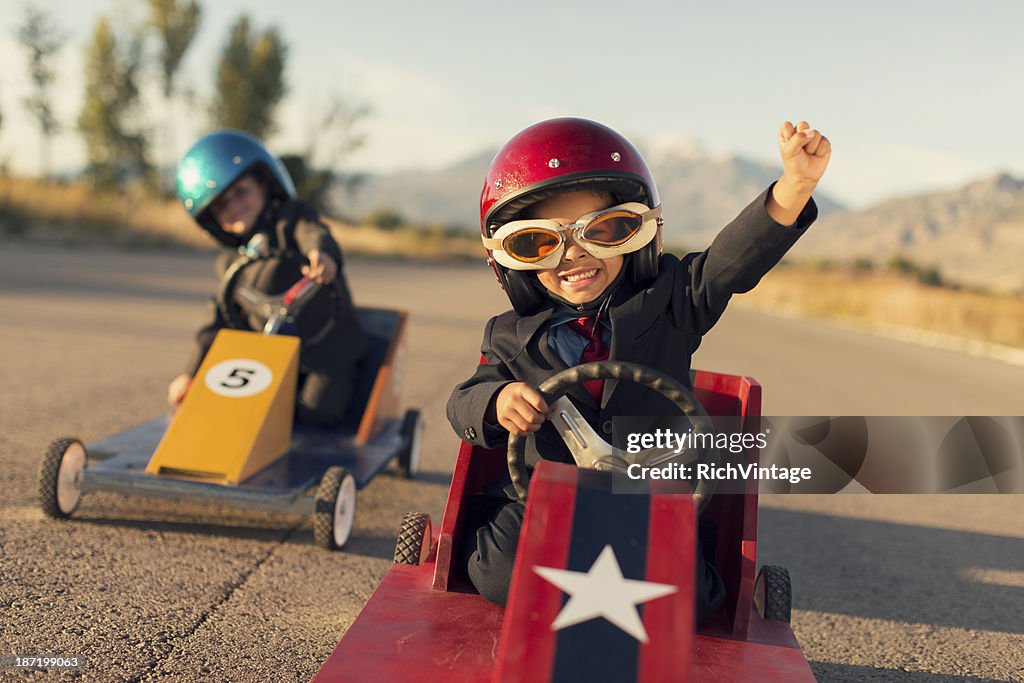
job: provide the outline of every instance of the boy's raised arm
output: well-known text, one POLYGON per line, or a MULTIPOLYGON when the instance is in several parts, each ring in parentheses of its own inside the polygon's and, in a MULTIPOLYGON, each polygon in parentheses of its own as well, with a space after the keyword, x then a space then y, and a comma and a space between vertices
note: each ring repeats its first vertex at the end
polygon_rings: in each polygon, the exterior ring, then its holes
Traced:
POLYGON ((778 140, 783 173, 779 180, 741 211, 737 217, 723 228, 704 252, 686 255, 673 271, 677 279, 671 291, 685 291, 685 296, 671 298, 672 315, 677 326, 700 335, 706 334, 722 315, 732 295, 749 291, 775 266, 816 218, 817 210, 811 196, 828 163, 831 148, 828 140, 803 120, 795 126, 788 122, 780 126, 778 140))

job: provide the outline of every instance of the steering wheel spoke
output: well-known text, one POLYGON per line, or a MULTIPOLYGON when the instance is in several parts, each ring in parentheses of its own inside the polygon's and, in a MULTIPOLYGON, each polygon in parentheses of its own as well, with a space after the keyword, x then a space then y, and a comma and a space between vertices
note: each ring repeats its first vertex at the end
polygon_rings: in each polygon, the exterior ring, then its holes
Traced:
POLYGON ((613 446, 605 441, 582 416, 577 408, 566 396, 561 396, 550 407, 549 418, 573 456, 578 466, 592 468, 599 462, 608 460, 615 454, 613 446))
POLYGON ((246 285, 239 285, 235 288, 234 299, 242 308, 247 313, 253 315, 260 315, 268 297, 260 291, 246 285))

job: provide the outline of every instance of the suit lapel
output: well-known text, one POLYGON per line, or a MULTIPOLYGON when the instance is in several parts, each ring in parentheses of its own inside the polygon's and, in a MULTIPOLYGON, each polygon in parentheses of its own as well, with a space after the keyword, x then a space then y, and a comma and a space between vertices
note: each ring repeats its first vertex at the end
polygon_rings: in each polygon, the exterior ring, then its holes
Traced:
MULTIPOLYGON (((541 330, 542 326, 552 317, 553 310, 549 308, 535 315, 521 318, 518 322, 516 330, 519 341, 525 349, 530 347, 532 339, 536 338, 537 350, 548 363, 552 370, 552 374, 565 370, 569 367, 565 362, 551 346, 549 342, 549 332, 550 328, 541 330)), ((567 395, 582 404, 595 408, 600 407, 582 384, 571 388, 567 395)), ((546 375, 537 377, 538 385, 552 375, 546 375)))
POLYGON ((531 316, 520 317, 516 323, 516 334, 520 350, 525 349, 539 329, 551 316, 553 312, 550 308, 547 308, 531 316))
MULTIPOLYGON (((642 309, 642 295, 633 295, 619 305, 614 305, 609 308, 609 318, 611 325, 611 339, 609 360, 618 360, 632 357, 632 345, 636 338, 638 330, 636 328, 639 314, 642 309)), ((601 406, 605 406, 609 404, 611 397, 620 382, 615 379, 605 380, 601 406)))

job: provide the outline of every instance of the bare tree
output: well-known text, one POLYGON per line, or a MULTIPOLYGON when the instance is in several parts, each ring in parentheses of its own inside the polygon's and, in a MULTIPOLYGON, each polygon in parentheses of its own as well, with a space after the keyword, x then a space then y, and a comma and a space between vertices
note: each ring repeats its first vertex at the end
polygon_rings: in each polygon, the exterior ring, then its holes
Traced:
POLYGON ((210 112, 215 126, 240 129, 262 138, 275 131, 274 112, 287 89, 284 77, 287 49, 275 28, 259 33, 254 31, 248 16, 242 15, 232 26, 217 69, 215 92, 210 112))
POLYGON ((337 168, 344 159, 365 145, 367 136, 359 127, 371 113, 372 109, 368 104, 347 98, 335 94, 330 100, 326 111, 313 130, 308 140, 306 154, 312 163, 318 166, 329 168, 337 168))
POLYGON ((339 171, 346 158, 365 144, 367 135, 359 127, 372 111, 368 105, 336 94, 330 99, 327 109, 316 119, 309 121, 309 135, 302 153, 281 157, 295 181, 298 194, 322 212, 331 211, 332 189, 339 187, 348 193, 354 192, 365 176, 361 174, 339 171))
POLYGON ((51 100, 51 87, 56 79, 54 59, 66 42, 67 37, 48 14, 34 5, 30 4, 25 7, 24 19, 17 31, 17 38, 28 54, 29 72, 33 87, 33 93, 23 100, 28 112, 37 119, 40 131, 40 174, 45 178, 50 177, 50 144, 52 136, 59 131, 60 125, 54 113, 51 100))

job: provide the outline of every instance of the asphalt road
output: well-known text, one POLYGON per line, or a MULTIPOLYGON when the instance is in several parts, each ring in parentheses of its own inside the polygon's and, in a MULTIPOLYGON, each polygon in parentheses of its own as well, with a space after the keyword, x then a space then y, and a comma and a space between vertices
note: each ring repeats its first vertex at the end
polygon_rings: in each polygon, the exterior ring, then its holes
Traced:
MULTIPOLYGON (((445 267, 361 261, 350 264, 349 274, 358 303, 406 308, 412 312, 405 402, 422 408, 427 421, 421 477, 410 482, 385 473, 360 493, 354 535, 343 554, 313 547, 307 520, 98 493, 88 495, 70 523, 45 519, 36 500, 36 468, 48 441, 66 434, 93 441, 164 412, 166 384, 185 364, 206 297, 215 285, 211 256, 5 245, 0 255, 0 618, 0 654, 80 655, 85 664, 77 673, 89 680, 308 680, 324 660, 389 566, 395 532, 403 512, 422 509, 439 520, 457 444, 442 411, 451 386, 473 370, 484 319, 507 306, 488 269, 482 266, 445 267)), ((761 499, 759 559, 789 566, 795 585, 794 629, 820 680, 903 681, 1024 680, 1024 496, 780 496, 761 499)), ((766 414, 867 415, 1024 415, 1024 368, 888 341, 823 325, 768 316, 734 306, 705 342, 696 363, 700 367, 755 376, 766 388, 766 414)))

